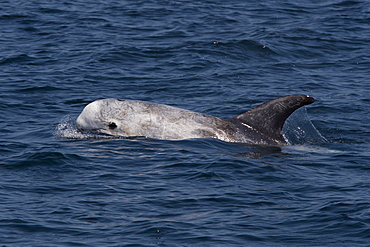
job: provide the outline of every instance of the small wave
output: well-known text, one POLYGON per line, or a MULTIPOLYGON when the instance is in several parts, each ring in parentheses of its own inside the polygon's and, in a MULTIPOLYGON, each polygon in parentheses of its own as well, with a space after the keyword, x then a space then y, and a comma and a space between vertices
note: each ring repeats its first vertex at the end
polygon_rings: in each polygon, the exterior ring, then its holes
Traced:
POLYGON ((229 56, 239 59, 248 59, 246 60, 255 59, 267 59, 271 60, 277 53, 267 46, 262 44, 257 41, 253 40, 243 39, 245 40, 230 41, 222 42, 214 41, 213 44, 217 47, 217 51, 221 53, 220 55, 229 56))
POLYGON ((17 54, 19 55, 14 55, 7 57, 1 59, 0 61, 0 65, 11 64, 16 63, 29 62, 34 60, 34 58, 26 54, 17 54))
POLYGON ((51 86, 38 86, 32 85, 27 87, 18 89, 17 91, 21 93, 34 93, 32 92, 39 93, 45 93, 53 91, 61 90, 65 90, 62 88, 51 86))

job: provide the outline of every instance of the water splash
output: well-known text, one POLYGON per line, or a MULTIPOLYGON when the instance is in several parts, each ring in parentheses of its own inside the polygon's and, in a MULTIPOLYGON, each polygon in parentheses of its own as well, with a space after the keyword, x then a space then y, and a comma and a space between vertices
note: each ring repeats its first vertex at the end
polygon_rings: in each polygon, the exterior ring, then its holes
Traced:
POLYGON ((61 139, 129 139, 144 138, 141 136, 124 137, 122 136, 114 136, 102 133, 83 131, 79 130, 76 126, 76 124, 75 120, 70 117, 72 116, 66 115, 68 116, 64 116, 61 120, 60 123, 58 123, 54 132, 54 136, 61 139))
POLYGON ((313 124, 309 118, 307 114, 307 108, 303 107, 294 112, 286 121, 283 128, 283 133, 284 137, 289 145, 298 145, 312 143, 320 143, 327 142, 326 138, 320 134, 320 133, 313 124))
POLYGON ((54 134, 57 138, 66 139, 109 139, 114 138, 114 137, 107 135, 86 132, 82 132, 77 129, 75 122, 76 121, 71 118, 72 117, 68 115, 63 117, 56 127, 54 134))

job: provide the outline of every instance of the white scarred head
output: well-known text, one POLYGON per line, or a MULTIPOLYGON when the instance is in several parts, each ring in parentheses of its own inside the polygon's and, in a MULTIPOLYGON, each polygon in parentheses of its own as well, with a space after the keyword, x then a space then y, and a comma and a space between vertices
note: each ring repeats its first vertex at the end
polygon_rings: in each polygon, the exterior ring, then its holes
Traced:
POLYGON ((120 122, 115 118, 120 115, 116 113, 121 112, 121 107, 119 107, 121 100, 113 99, 105 99, 101 100, 98 100, 91 103, 86 106, 79 116, 76 121, 76 127, 81 130, 95 131, 107 134, 116 135, 117 130, 121 129, 120 122))

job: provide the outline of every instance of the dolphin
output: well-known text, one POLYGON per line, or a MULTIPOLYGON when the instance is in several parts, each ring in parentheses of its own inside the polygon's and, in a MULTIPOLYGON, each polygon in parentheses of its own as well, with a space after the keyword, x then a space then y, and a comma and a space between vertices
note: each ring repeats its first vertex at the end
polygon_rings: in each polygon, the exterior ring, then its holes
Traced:
POLYGON ((242 114, 230 119, 223 119, 170 106, 140 101, 113 99, 105 99, 94 101, 86 106, 76 120, 76 126, 79 131, 91 131, 115 136, 126 137, 142 137, 169 140, 177 140, 199 138, 216 138, 226 142, 245 143, 249 144, 283 146, 287 144, 281 132, 285 121, 294 111, 303 106, 314 102, 314 98, 307 95, 290 95, 271 100, 256 107, 242 114))

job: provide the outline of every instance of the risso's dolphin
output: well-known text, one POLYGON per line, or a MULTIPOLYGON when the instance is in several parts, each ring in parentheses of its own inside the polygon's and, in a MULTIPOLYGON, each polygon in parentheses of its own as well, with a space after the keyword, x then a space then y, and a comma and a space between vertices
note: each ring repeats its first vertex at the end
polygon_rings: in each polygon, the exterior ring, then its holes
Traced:
POLYGON ((170 106, 138 101, 111 99, 104 99, 95 101, 87 105, 77 119, 76 124, 77 128, 82 131, 92 131, 116 136, 129 137, 144 137, 169 140, 176 140, 198 138, 216 138, 228 142, 233 142, 264 145, 285 145, 287 144, 281 132, 285 121, 294 111, 303 106, 315 102, 312 97, 305 95, 291 95, 278 98, 267 102, 251 110, 230 119, 222 119, 170 106))

